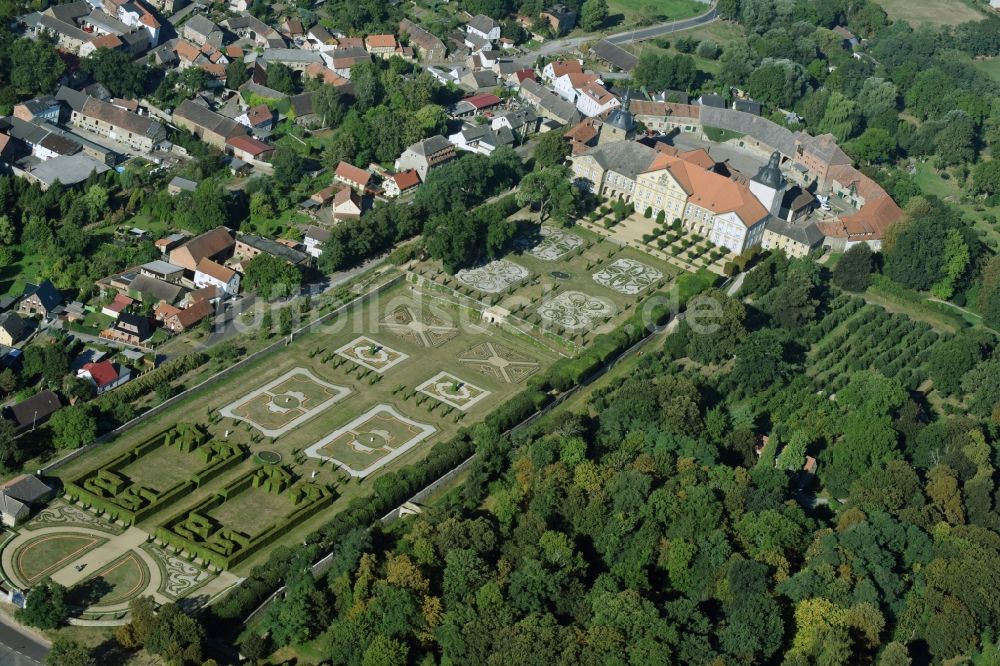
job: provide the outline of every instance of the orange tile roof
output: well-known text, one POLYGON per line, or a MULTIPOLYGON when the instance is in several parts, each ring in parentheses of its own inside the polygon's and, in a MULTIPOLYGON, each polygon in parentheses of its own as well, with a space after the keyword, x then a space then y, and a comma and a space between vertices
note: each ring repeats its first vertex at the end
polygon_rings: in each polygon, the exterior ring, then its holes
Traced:
POLYGON ((593 73, 573 72, 566 75, 570 83, 573 88, 583 88, 595 82, 598 77, 593 73))
POLYGON ((238 135, 228 139, 226 143, 234 148, 250 154, 256 157, 257 156, 267 152, 274 151, 273 147, 252 137, 244 135, 238 135))
POLYGON ((853 189, 867 204, 888 195, 875 181, 848 164, 831 166, 828 172, 828 180, 834 180, 846 189, 853 189))
POLYGON ((396 48, 396 40, 394 35, 390 34, 379 34, 377 35, 370 35, 365 38, 366 46, 369 48, 396 48))
POLYGON ((189 42, 180 39, 175 46, 175 51, 179 57, 190 62, 194 62, 200 54, 200 52, 198 48, 189 42))
POLYGON ((551 62, 554 77, 557 78, 566 74, 575 73, 582 73, 582 65, 577 60, 559 60, 551 62))
POLYGON ((218 63, 203 63, 199 67, 212 77, 218 79, 226 78, 226 70, 225 65, 218 63))
POLYGON ((343 179, 362 187, 366 187, 370 181, 371 177, 370 173, 362 169, 356 167, 342 160, 338 165, 335 172, 335 176, 343 179))
POLYGON ((902 211, 891 197, 885 196, 870 203, 866 203, 861 209, 851 214, 843 216, 834 221, 821 223, 817 225, 826 236, 844 238, 855 241, 872 240, 881 240, 887 228, 894 222, 902 217, 902 211))
POLYGON ((154 309, 153 314, 158 321, 162 321, 167 318, 180 312, 181 309, 169 304, 165 301, 161 301, 154 309))
POLYGON ((364 40, 361 38, 344 37, 335 39, 338 49, 357 48, 364 48, 364 40))
POLYGON ((99 49, 102 48, 114 49, 122 45, 122 42, 117 35, 109 33, 93 39, 89 42, 99 49))
POLYGON ((318 77, 322 79, 324 83, 336 86, 344 85, 350 81, 320 63, 310 63, 306 68, 305 73, 307 78, 314 79, 318 77))
POLYGON ((244 57, 244 53, 243 49, 239 46, 235 44, 231 44, 226 47, 226 55, 231 58, 237 59, 241 59, 244 57))
POLYGON ((413 169, 394 174, 391 176, 400 191, 401 192, 420 184, 419 174, 413 169))
POLYGON ((594 80, 587 84, 580 90, 581 94, 585 95, 601 105, 606 105, 617 99, 614 95, 594 80))
POLYGON ((680 158, 660 152, 645 173, 667 169, 688 195, 688 202, 717 214, 734 212, 748 228, 768 215, 768 211, 751 192, 748 188, 737 183, 728 178, 680 158))
POLYGON ((224 283, 228 283, 235 275, 234 271, 208 258, 202 258, 196 266, 196 271, 209 276, 224 283))

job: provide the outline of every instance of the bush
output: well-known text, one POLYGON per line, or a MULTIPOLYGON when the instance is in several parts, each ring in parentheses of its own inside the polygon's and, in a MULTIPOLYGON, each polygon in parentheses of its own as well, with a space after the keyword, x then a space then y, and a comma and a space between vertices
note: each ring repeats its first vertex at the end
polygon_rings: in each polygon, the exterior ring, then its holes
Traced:
POLYGON ((703 40, 698 45, 695 51, 698 56, 706 59, 713 60, 718 58, 721 50, 718 44, 710 40, 703 40))
POLYGON ((661 210, 657 213, 656 218, 656 223, 660 225, 662 225, 665 221, 665 211, 661 210))
POLYGON ((652 208, 649 206, 645 209, 644 213, 644 217, 648 219, 652 217, 652 208))

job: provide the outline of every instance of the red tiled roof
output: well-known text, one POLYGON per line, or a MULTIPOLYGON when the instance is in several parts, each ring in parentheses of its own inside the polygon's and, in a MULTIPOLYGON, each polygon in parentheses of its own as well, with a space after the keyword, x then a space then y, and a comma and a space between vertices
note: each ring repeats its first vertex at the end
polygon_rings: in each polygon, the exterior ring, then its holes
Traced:
POLYGON ((344 37, 336 39, 338 49, 357 48, 364 48, 364 40, 361 38, 344 37))
POLYGON ((198 48, 189 42, 180 39, 175 46, 175 51, 179 57, 192 63, 201 54, 198 48))
POLYGON ((243 49, 239 46, 235 44, 231 44, 226 47, 226 55, 230 58, 237 59, 241 59, 244 57, 244 53, 243 49))
POLYGON ((117 35, 109 33, 93 39, 89 42, 99 49, 102 48, 114 49, 122 45, 122 42, 117 35))
POLYGON ((571 73, 582 73, 582 67, 578 60, 558 60, 551 62, 554 78, 557 78, 563 75, 571 73))
POLYGON ((234 271, 216 262, 206 258, 204 258, 197 263, 196 271, 209 276, 224 283, 228 283, 236 273, 234 271))
POLYGON ((244 135, 238 135, 228 139, 226 144, 236 149, 248 153, 255 157, 267 152, 274 151, 273 147, 255 138, 244 135))
POLYGON ((249 109, 247 113, 248 119, 252 126, 256 126, 262 123, 273 120, 273 113, 269 107, 265 104, 261 104, 249 109))
POLYGON ((480 94, 473 95, 463 100, 477 109, 489 108, 499 104, 503 101, 494 94, 488 93, 482 93, 480 94))
POLYGON ((378 35, 370 35, 365 38, 366 46, 369 48, 396 48, 396 40, 394 35, 390 34, 380 34, 378 35))
POLYGON ((117 381, 119 376, 113 364, 109 361, 102 361, 98 363, 88 363, 83 366, 83 370, 87 370, 99 388, 117 381))
POLYGON ((364 170, 356 167, 342 160, 338 165, 335 172, 335 176, 348 181, 362 187, 367 187, 371 178, 371 174, 364 170))
POLYGON ((391 176, 394 181, 401 192, 420 184, 419 175, 415 170, 410 170, 397 173, 391 176))
POLYGON ((534 81, 538 79, 534 71, 530 69, 518 70, 520 71, 515 72, 518 82, 521 83, 526 80, 530 80, 534 81))
POLYGON ((119 313, 133 303, 133 299, 122 294, 117 294, 111 304, 104 307, 107 309, 119 313))

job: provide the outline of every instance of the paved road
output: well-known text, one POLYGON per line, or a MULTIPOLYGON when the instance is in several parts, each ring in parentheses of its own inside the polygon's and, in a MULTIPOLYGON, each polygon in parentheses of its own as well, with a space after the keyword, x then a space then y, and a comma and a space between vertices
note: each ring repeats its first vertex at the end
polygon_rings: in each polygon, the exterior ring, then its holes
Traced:
POLYGON ((717 7, 713 4, 711 8, 707 13, 691 18, 665 23, 608 36, 607 41, 619 45, 656 38, 671 33, 696 27, 710 23, 718 19, 717 7))
MULTIPOLYGON (((619 33, 605 37, 609 41, 618 45, 623 45, 634 42, 646 40, 711 23, 718 19, 718 13, 714 3, 708 12, 699 16, 619 33)), ((582 37, 577 37, 552 40, 544 43, 538 48, 514 59, 519 65, 532 66, 540 56, 549 56, 578 48, 582 43, 590 41, 597 41, 601 35, 590 35, 582 37)))
POLYGON ((0 666, 39 666, 44 663, 45 658, 49 651, 49 646, 5 616, 0 615, 0 666))

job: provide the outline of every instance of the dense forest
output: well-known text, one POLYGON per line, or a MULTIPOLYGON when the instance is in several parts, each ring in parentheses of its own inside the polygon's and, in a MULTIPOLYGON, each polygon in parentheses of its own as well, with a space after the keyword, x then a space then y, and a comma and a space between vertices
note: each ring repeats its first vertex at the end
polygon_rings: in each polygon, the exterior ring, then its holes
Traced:
POLYGON ((952 336, 879 308, 835 285, 867 278, 865 261, 848 262, 832 276, 811 261, 788 260, 778 253, 763 260, 735 298, 713 290, 691 301, 687 322, 575 409, 557 410, 544 423, 510 437, 484 425, 473 433, 478 455, 467 482, 447 500, 387 531, 353 531, 339 540, 334 567, 320 580, 293 572, 286 597, 271 607, 262 627, 275 646, 309 641, 332 664, 881 664, 939 663, 962 654, 995 663, 994 629, 1000 622, 1000 516, 994 466, 1000 399, 995 337, 970 330, 952 336), (710 300, 719 306, 717 325, 704 331, 696 313, 710 300))

